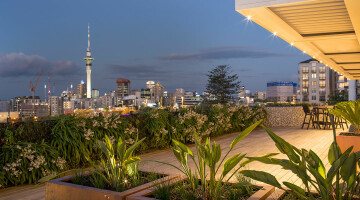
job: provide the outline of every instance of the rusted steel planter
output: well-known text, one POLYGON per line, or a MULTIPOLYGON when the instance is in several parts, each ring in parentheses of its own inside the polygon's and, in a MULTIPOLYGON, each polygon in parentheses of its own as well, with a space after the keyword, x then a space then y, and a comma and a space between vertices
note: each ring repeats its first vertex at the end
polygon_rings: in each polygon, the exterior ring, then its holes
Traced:
MULTIPOLYGON (((56 179, 46 182, 46 200, 61 200, 65 199, 70 200, 97 200, 102 199, 121 200, 125 200, 127 196, 131 195, 155 186, 164 182, 166 182, 178 177, 178 175, 169 175, 154 181, 138 186, 122 192, 119 192, 91 187, 79 185, 74 184, 67 182, 73 178, 73 174, 72 176, 68 176, 56 179)), ((91 172, 86 172, 81 175, 86 176, 91 174, 91 172)))
MULTIPOLYGON (((253 194, 253 195, 248 198, 248 200, 264 200, 268 197, 275 191, 275 187, 268 185, 257 185, 261 187, 263 187, 258 191, 253 194)), ((128 200, 156 200, 155 198, 147 197, 148 196, 152 194, 156 189, 156 186, 154 186, 130 195, 125 199, 128 200)), ((187 177, 185 176, 180 176, 173 179, 169 180, 167 184, 172 185, 183 181, 187 179, 187 177)))

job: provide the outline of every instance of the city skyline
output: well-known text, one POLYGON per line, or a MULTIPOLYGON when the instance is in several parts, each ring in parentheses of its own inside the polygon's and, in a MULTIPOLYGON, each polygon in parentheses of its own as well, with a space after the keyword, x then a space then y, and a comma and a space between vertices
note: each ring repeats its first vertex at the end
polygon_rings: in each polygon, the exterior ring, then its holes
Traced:
MULTIPOLYGON (((132 81, 131 89, 142 89, 148 80, 160 81, 167 91, 173 91, 177 88, 188 90, 204 91, 207 78, 205 74, 216 65, 229 64, 233 69, 247 89, 264 91, 266 87, 266 82, 275 80, 292 81, 297 81, 297 63, 310 58, 295 48, 291 48, 288 44, 252 22, 248 22, 234 10, 233 1, 218 1, 196 2, 191 1, 163 2, 158 1, 154 2, 139 1, 135 2, 112 2, 113 6, 92 1, 75 1, 33 3, 22 1, 0 2, 2 10, 0 16, 7 19, 0 23, 4 30, 0 34, 0 84, 9 86, 0 88, 0 99, 9 99, 16 96, 31 95, 28 91, 29 85, 29 80, 34 80, 42 68, 45 74, 50 71, 51 81, 56 83, 55 96, 70 87, 70 83, 75 84, 86 79, 85 67, 82 59, 85 55, 87 39, 86 34, 88 22, 92 26, 91 35, 92 53, 95 58, 92 76, 92 89, 97 88, 103 94, 116 89, 116 79, 125 78, 132 81), (31 16, 26 15, 24 9, 33 11, 31 16), (88 12, 95 9, 102 12, 88 12), (195 10, 202 10, 198 14, 195 10), (21 7, 16 6, 21 2, 21 7), (22 20, 26 16, 28 20, 22 20), (157 10, 155 14, 151 11, 157 10)), ((44 74, 40 79, 36 94, 42 98, 43 92, 41 85, 48 77, 44 74)))

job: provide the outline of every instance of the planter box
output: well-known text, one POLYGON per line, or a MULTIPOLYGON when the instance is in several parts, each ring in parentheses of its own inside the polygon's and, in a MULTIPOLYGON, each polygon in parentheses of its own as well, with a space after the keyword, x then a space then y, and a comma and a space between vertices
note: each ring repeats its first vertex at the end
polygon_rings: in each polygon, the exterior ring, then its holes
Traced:
POLYGON ((337 142, 338 144, 342 152, 343 152, 347 149, 352 146, 354 146, 352 152, 355 152, 360 151, 360 136, 350 136, 342 135, 338 135, 336 136, 337 142))
MULTIPOLYGON (((258 191, 253 194, 253 195, 248 198, 248 200, 264 200, 268 197, 275 191, 275 187, 267 185, 257 185, 261 187, 263 187, 258 191)), ((153 186, 134 194, 130 195, 125 199, 130 200, 157 200, 154 198, 146 197, 152 194, 156 189, 156 186, 153 186)), ((180 176, 173 179, 169 180, 169 185, 173 185, 177 183, 181 182, 187 179, 187 177, 185 176, 180 176)))
MULTIPOLYGON (((91 187, 80 185, 78 185, 67 182, 73 178, 73 176, 68 176, 56 179, 46 182, 46 200, 61 200, 65 199, 70 200, 95 200, 104 199, 121 200, 125 200, 127 196, 128 196, 141 191, 155 186, 163 182, 171 180, 178 177, 178 175, 169 175, 154 181, 138 186, 122 192, 119 192, 91 187)), ((86 172, 81 175, 87 176, 91 174, 90 172, 86 172)))

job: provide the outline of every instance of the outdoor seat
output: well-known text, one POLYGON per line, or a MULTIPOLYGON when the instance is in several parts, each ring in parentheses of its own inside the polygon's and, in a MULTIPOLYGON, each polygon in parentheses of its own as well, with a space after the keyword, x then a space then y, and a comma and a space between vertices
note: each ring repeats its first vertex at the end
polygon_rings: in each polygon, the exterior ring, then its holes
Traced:
POLYGON ((303 106, 303 110, 305 114, 303 122, 301 129, 303 129, 304 125, 307 124, 307 128, 308 130, 310 125, 312 122, 312 124, 315 129, 314 117, 312 109, 311 111, 308 105, 303 105, 302 108, 303 106), (307 122, 307 118, 309 118, 308 120, 307 122), (310 117, 307 117, 308 116, 310 117))

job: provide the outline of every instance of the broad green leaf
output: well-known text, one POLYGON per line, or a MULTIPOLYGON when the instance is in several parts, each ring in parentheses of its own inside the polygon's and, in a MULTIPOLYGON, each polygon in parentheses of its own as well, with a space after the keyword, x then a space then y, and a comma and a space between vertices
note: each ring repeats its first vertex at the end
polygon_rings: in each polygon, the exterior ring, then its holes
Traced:
POLYGON ((243 174, 245 176, 261 182, 274 186, 278 188, 281 188, 281 186, 279 182, 278 182, 274 176, 266 172, 259 171, 253 170, 244 170, 239 173, 243 174))
POLYGON ((297 194, 305 198, 306 200, 307 196, 306 198, 306 194, 305 190, 304 190, 298 186, 289 182, 283 182, 284 185, 289 188, 297 194))
POLYGON ((138 157, 132 157, 124 161, 123 165, 126 166, 132 163, 140 161, 140 158, 138 157))
POLYGON ((134 151, 145 139, 144 137, 143 139, 142 139, 131 146, 127 149, 125 153, 124 158, 127 159, 131 156, 134 151))
POLYGON ((180 152, 178 152, 180 151, 174 148, 172 148, 172 150, 175 156, 180 163, 183 163, 183 160, 180 152))
POLYGON ((286 154, 291 161, 296 163, 300 163, 300 159, 299 155, 297 155, 295 151, 301 152, 297 148, 293 146, 280 137, 278 136, 269 129, 264 126, 262 126, 275 143, 276 147, 281 151, 279 152, 286 154))
POLYGON ((325 180, 326 176, 325 168, 320 158, 311 150, 310 149, 309 155, 313 160, 315 163, 314 167, 325 180))
POLYGON ((346 159, 343 164, 340 170, 340 173, 343 180, 349 185, 351 185, 353 180, 356 175, 356 171, 357 165, 356 155, 355 153, 351 153, 346 159))
POLYGON ((222 175, 225 176, 246 156, 244 155, 242 155, 239 153, 226 160, 223 166, 223 171, 222 175))
POLYGON ((182 143, 178 141, 173 139, 174 140, 172 140, 175 146, 179 147, 179 149, 180 149, 184 152, 188 154, 192 157, 194 157, 194 155, 192 151, 185 145, 182 143))
POLYGON ((335 150, 335 146, 337 146, 338 152, 340 157, 341 153, 341 151, 339 146, 334 142, 330 145, 330 146, 328 154, 328 159, 330 164, 333 164, 331 163, 335 162, 336 158, 335 150))
MULTIPOLYGON (((245 166, 249 163, 254 161, 256 160, 251 160, 247 158, 246 160, 241 163, 240 162, 240 167, 244 167, 245 166)), ((268 158, 278 155, 278 153, 269 153, 271 154, 267 154, 263 156, 262 156, 258 158, 268 158)))
POLYGON ((253 124, 240 133, 232 142, 230 146, 230 149, 233 149, 236 144, 238 143, 246 136, 256 128, 262 121, 263 120, 259 120, 259 121, 253 124))
POLYGON ((334 177, 347 158, 352 149, 352 147, 351 147, 345 151, 340 157, 340 158, 333 163, 327 174, 326 182, 331 184, 334 177))

